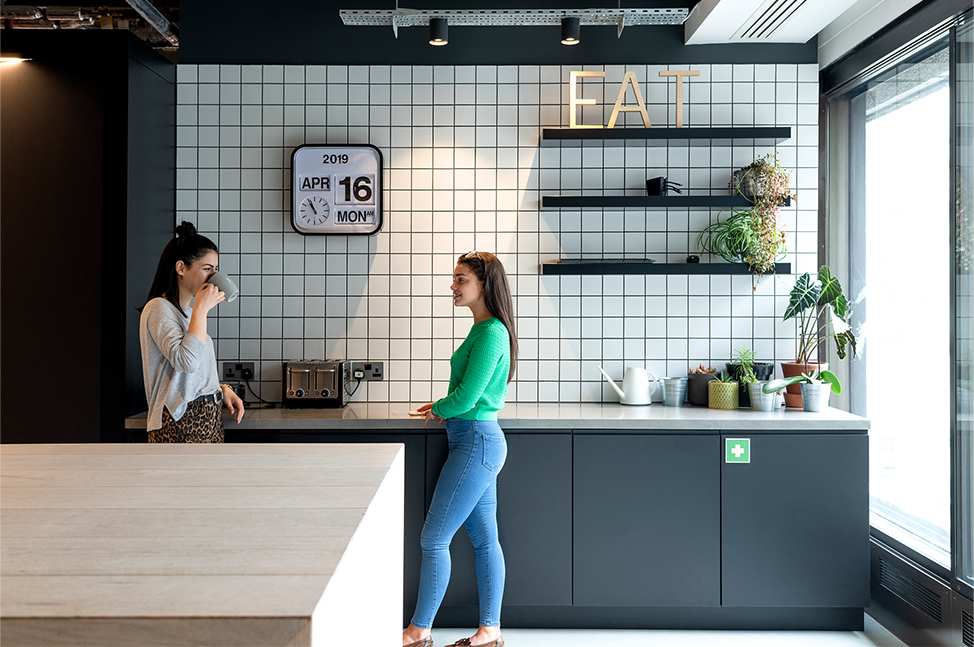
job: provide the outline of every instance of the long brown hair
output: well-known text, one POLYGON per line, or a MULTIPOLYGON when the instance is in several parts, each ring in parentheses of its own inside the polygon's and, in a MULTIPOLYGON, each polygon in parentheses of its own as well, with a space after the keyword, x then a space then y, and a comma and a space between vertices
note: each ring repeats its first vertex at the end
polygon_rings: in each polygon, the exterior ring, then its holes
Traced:
POLYGON ((508 279, 502 263, 495 255, 488 252, 469 252, 460 256, 457 263, 466 265, 483 284, 485 305, 489 312, 503 323, 509 332, 510 344, 510 364, 508 378, 508 384, 512 380, 516 367, 518 352, 518 343, 515 329, 513 304, 508 279))

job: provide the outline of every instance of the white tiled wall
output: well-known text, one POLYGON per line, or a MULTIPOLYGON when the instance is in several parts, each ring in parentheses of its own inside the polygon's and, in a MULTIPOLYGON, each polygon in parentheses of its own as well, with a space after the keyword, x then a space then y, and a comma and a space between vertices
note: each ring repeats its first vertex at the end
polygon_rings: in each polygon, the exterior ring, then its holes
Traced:
MULTIPOLYGON (((643 195, 645 179, 662 174, 697 191, 723 193, 732 171, 773 150, 750 146, 688 147, 684 144, 567 147, 539 145, 541 128, 568 126, 568 66, 292 66, 182 65, 178 67, 177 146, 177 220, 191 220, 221 248, 221 268, 239 280, 242 296, 232 304, 221 304, 209 333, 217 340, 217 360, 258 361, 258 393, 265 399, 280 400, 281 359, 338 357, 386 362, 386 381, 363 384, 354 400, 422 403, 445 395, 449 374, 448 359, 473 322, 466 308, 454 311, 448 286, 457 255, 473 249, 497 252, 507 268, 514 290, 521 358, 509 402, 615 401, 617 397, 601 382, 597 365, 620 377, 626 365, 645 366, 657 375, 685 375, 688 364, 722 363, 742 344, 755 349, 759 361, 793 360, 795 326, 779 321, 795 276, 767 276, 754 287, 749 276, 540 276, 539 263, 563 257, 633 257, 678 262, 695 249, 696 234, 719 215, 718 209, 540 210, 540 196, 560 194, 643 195), (377 236, 301 236, 290 228, 289 164, 292 148, 304 143, 372 143, 384 155, 385 222, 377 236)), ((654 127, 675 125, 675 81, 657 76, 663 69, 697 69, 701 76, 685 80, 684 126, 791 125, 794 138, 776 147, 800 200, 781 212, 791 251, 787 259, 799 273, 816 270, 818 103, 817 65, 698 65, 684 66, 589 66, 606 77, 583 79, 581 95, 601 105, 581 108, 582 123, 607 123, 624 72, 635 71, 654 127)), ((637 113, 621 113, 616 127, 643 125, 637 113)))

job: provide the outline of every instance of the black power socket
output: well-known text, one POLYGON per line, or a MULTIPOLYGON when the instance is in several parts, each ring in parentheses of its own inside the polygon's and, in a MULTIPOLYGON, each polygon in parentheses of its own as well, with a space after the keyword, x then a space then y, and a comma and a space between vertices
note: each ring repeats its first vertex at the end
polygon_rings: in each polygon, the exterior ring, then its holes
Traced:
POLYGON ((223 362, 223 369, 221 379, 227 381, 233 380, 246 382, 255 378, 255 362, 223 362))

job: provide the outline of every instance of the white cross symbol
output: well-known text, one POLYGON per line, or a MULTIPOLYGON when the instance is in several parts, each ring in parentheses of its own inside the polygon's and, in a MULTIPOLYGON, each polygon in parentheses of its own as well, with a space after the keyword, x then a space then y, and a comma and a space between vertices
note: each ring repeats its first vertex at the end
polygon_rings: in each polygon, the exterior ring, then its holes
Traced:
POLYGON ((734 454, 735 458, 740 458, 745 451, 739 442, 730 452, 734 454))

